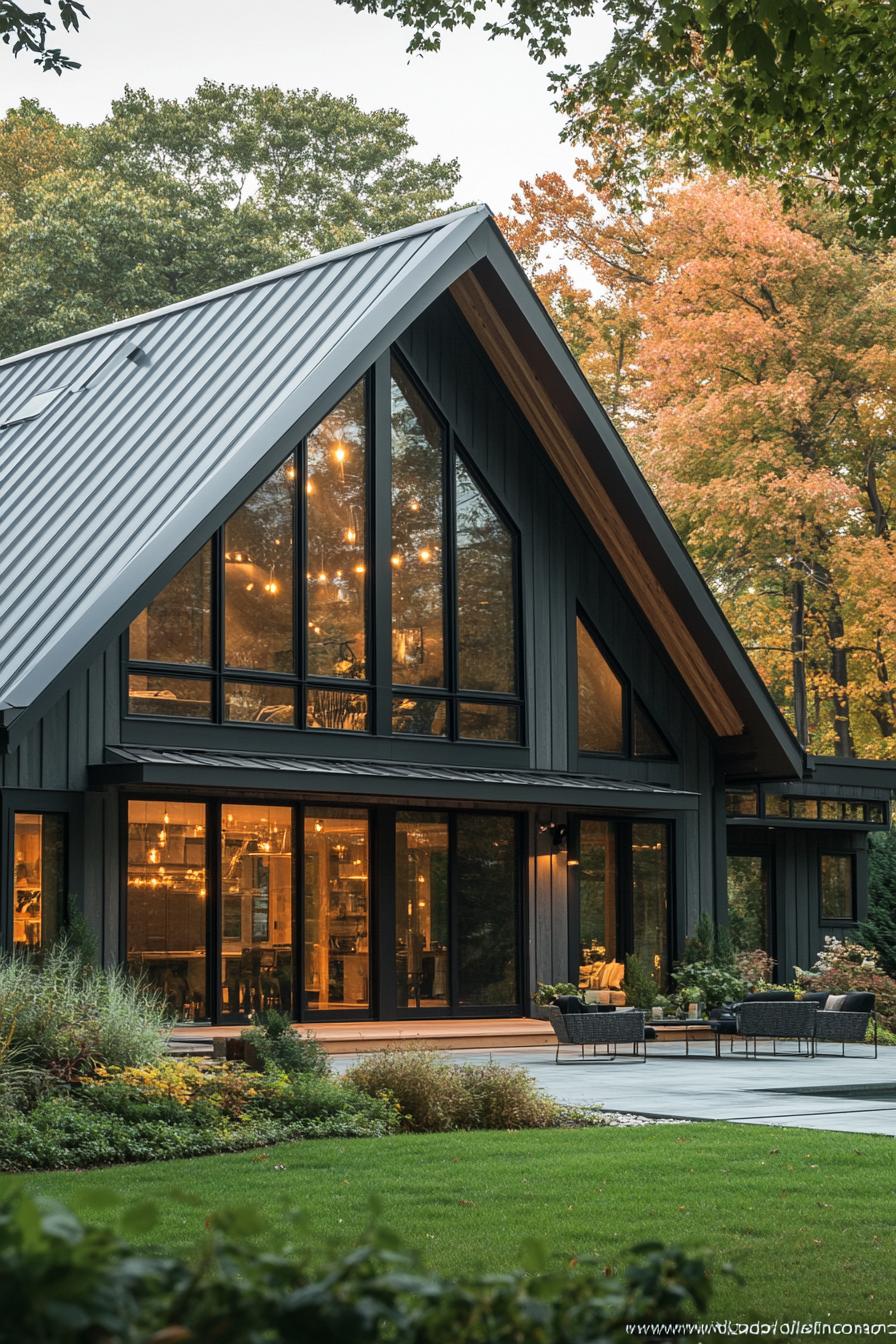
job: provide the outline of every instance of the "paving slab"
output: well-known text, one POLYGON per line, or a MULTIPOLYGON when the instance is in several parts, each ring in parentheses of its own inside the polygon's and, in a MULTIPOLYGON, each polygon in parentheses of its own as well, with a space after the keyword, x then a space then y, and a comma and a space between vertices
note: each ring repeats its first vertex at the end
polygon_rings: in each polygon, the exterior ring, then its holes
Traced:
MULTIPOLYGON (((843 1057, 832 1052, 812 1057, 781 1054, 751 1058, 725 1052, 716 1060, 712 1043, 692 1043, 687 1058, 683 1046, 670 1045, 650 1051, 647 1063, 630 1062, 632 1057, 620 1055, 615 1061, 582 1062, 570 1051, 566 1058, 572 1062, 555 1065, 553 1049, 525 1048, 484 1051, 452 1051, 451 1059, 523 1066, 548 1094, 569 1105, 602 1105, 605 1109, 659 1117, 770 1125, 896 1136, 896 1047, 882 1047, 876 1060, 869 1049, 843 1057), (892 1089, 891 1095, 843 1095, 843 1089, 892 1089)), ((354 1061, 350 1055, 332 1061, 341 1072, 354 1061)))

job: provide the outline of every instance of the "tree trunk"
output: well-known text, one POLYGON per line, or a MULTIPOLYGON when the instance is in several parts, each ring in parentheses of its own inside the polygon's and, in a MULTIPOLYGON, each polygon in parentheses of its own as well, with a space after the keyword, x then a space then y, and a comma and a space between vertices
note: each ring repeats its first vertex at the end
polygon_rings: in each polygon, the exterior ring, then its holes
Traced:
POLYGON ((805 589, 802 577, 794 577, 791 583, 790 593, 791 609, 791 646, 792 662, 793 718, 796 735, 801 745, 806 746, 808 742, 808 713, 805 668, 805 589))
POLYGON ((885 657, 879 632, 875 637, 874 660, 875 672, 882 689, 874 698, 870 707, 872 715, 883 738, 888 738, 896 735, 896 699, 890 684, 888 666, 885 657))
POLYGON ((848 682, 848 660, 845 644, 845 633, 839 603, 829 609, 827 621, 830 652, 830 673, 835 689, 832 697, 836 756, 854 757, 854 750, 851 733, 848 682))

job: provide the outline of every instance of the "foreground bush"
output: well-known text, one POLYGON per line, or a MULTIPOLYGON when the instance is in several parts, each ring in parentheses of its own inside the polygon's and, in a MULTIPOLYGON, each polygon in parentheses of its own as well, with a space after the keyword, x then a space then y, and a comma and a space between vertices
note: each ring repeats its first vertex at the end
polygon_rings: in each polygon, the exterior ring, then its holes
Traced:
POLYGON ((242 1066, 225 1063, 199 1067, 189 1061, 171 1059, 152 1065, 99 1071, 96 1076, 71 1087, 61 1088, 29 1108, 0 1107, 0 1169, 8 1171, 59 1169, 196 1156, 244 1149, 305 1138, 332 1137, 377 1137, 396 1132, 400 1124, 394 1104, 367 1095, 336 1078, 311 1074, 292 1077, 281 1073, 254 1074, 242 1066))
POLYGON ((0 1205, 0 1300, 15 1308, 0 1319, 0 1341, 26 1340, 31 1344, 199 1344, 216 1339, 224 1344, 285 1344, 304 1339, 319 1344, 446 1344, 623 1344, 643 1326, 661 1326, 649 1337, 660 1341, 688 1337, 684 1327, 707 1308, 711 1285, 706 1263, 673 1248, 642 1247, 636 1262, 619 1273, 592 1261, 552 1269, 532 1251, 526 1271, 456 1281, 425 1272, 419 1259, 382 1234, 318 1271, 310 1269, 306 1252, 260 1253, 229 1235, 227 1226, 212 1231, 207 1248, 194 1262, 137 1253, 107 1230, 85 1227, 73 1214, 51 1200, 20 1194, 0 1205))
POLYGON ((404 1129, 421 1132, 442 1132, 461 1129, 512 1129, 548 1127, 558 1121, 562 1108, 539 1091, 533 1079, 523 1069, 492 1065, 453 1064, 434 1052, 386 1050, 368 1055, 347 1072, 346 1078, 352 1085, 370 1096, 391 1100, 397 1108, 404 1129))
POLYGON ((313 1036, 297 1032, 286 1015, 275 1011, 260 1015, 253 1026, 241 1033, 242 1040, 254 1048, 259 1061, 263 1066, 280 1070, 288 1074, 311 1073, 323 1075, 330 1071, 329 1059, 325 1050, 313 1036))
POLYGON ((16 954, 0 955, 0 1026, 19 1062, 24 1061, 53 1079, 70 1081, 91 1072, 96 1065, 118 1066, 139 1065, 157 1060, 163 1054, 170 1018, 162 997, 133 979, 122 967, 104 971, 88 964, 76 948, 63 939, 49 948, 39 961, 16 954))

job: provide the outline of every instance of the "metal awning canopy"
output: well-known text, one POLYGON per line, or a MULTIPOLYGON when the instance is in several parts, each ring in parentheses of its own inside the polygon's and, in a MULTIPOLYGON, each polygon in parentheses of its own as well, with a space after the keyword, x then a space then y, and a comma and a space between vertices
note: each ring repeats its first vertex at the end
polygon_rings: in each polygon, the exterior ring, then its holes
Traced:
POLYGON ((648 783, 562 773, 430 765, 391 761, 360 761, 134 746, 107 749, 104 764, 90 768, 90 786, 158 786, 215 790, 340 795, 516 804, 614 808, 662 813, 697 810, 699 795, 648 783))

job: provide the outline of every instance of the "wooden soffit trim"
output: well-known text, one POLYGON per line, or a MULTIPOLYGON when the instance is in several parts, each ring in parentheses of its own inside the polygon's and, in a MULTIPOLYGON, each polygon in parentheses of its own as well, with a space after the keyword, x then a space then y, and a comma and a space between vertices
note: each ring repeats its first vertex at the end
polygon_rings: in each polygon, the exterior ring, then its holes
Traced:
POLYGON ((745 729, 740 715, 665 589, 647 565, 636 542, 624 520, 586 458, 574 434, 559 413, 543 384, 521 353, 516 342, 476 277, 469 271, 451 285, 450 292, 506 386, 596 532, 617 569, 718 736, 739 736, 745 729))

